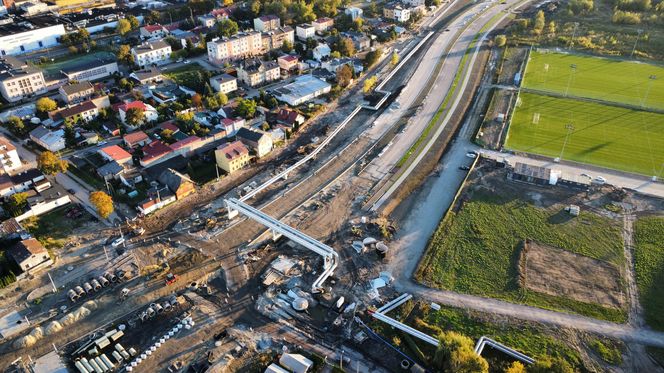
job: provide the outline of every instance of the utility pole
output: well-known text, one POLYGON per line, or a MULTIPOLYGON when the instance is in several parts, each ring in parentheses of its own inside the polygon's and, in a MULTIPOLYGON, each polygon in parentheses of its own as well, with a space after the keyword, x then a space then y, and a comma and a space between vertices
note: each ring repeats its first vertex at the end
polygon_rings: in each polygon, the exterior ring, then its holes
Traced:
POLYGON ((568 95, 568 93, 572 79, 575 74, 577 66, 576 64, 572 64, 570 65, 571 71, 568 79, 567 86, 565 92, 565 97, 569 96, 568 95))
POLYGON ((47 275, 53 288, 53 292, 56 293, 57 291, 57 287, 56 287, 52 278, 49 271, 48 273, 47 271, 47 275))
POLYGON ((644 107, 646 103, 653 83, 657 78, 657 76, 655 75, 650 75, 649 77, 649 81, 645 96, 641 103, 641 107, 644 107))
POLYGON ((638 29, 637 32, 638 33, 632 50, 630 56, 630 58, 632 58, 635 52, 636 47, 642 33, 643 33, 643 29, 638 29))
POLYGON ((108 261, 110 260, 108 255, 106 245, 103 245, 103 248, 106 259, 108 261))
POLYGON ((219 168, 215 160, 215 167, 216 175, 216 179, 218 182, 220 177, 219 172, 219 168))
POLYGON ((567 129, 567 133, 565 139, 559 158, 560 159, 562 159, 563 153, 570 134, 573 130, 574 132, 574 127, 572 123, 568 123, 565 127, 567 129))
POLYGON ((573 33, 568 45, 568 48, 570 51, 573 46, 574 40, 576 34, 577 28, 579 24, 578 22, 574 22, 574 26, 573 33))

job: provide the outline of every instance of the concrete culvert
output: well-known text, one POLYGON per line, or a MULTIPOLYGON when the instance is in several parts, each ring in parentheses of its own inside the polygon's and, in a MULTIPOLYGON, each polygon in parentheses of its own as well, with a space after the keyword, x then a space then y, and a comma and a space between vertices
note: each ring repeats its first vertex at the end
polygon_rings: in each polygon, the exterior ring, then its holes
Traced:
POLYGON ((80 297, 75 290, 71 289, 67 292, 69 298, 72 302, 76 302, 80 297))
POLYGON ((83 288, 87 294, 91 294, 89 293, 93 292, 93 286, 88 282, 87 282, 83 284, 83 288))
POLYGON ((167 301, 163 303, 164 312, 165 311, 170 311, 172 307, 170 303, 167 301))
MULTIPOLYGON (((111 273, 107 273, 104 275, 109 281, 113 282, 117 282, 119 277, 111 273)), ((118 273, 122 273, 123 277, 124 275, 124 271, 118 271, 118 273)))
POLYGON ((149 308, 145 311, 147 312, 147 316, 151 318, 152 317, 156 314, 155 310, 151 307, 147 307, 149 308))
POLYGON ((85 295, 86 293, 86 291, 80 286, 76 286, 74 289, 80 297, 85 295))
POLYGON ((100 283, 97 279, 92 279, 91 282, 92 286, 94 291, 99 291, 102 287, 100 283))
POLYGON ((405 370, 409 369, 411 365, 410 361, 403 359, 400 364, 401 368, 405 370))
POLYGON ((104 288, 105 287, 109 286, 110 282, 109 280, 102 276, 101 275, 98 279, 98 280, 104 288))
POLYGON ((161 305, 157 303, 152 306, 155 310, 157 313, 161 313, 165 310, 164 309, 161 305))

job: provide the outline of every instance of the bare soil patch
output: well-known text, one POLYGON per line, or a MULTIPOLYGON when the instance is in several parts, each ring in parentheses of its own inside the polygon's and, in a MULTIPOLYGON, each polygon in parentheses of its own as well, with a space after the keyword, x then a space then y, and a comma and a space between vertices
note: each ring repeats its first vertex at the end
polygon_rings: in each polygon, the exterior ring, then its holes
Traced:
POLYGON ((599 304, 606 307, 622 309, 626 301, 626 297, 621 281, 620 271, 612 264, 547 245, 543 245, 532 241, 527 241, 522 252, 520 266, 523 275, 521 279, 522 285, 533 291, 550 295, 570 298, 582 302, 599 304))

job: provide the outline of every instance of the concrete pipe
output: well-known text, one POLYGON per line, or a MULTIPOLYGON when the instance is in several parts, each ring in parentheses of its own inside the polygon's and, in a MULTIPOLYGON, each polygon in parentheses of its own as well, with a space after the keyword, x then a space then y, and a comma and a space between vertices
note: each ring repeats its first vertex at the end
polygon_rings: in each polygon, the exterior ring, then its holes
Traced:
MULTIPOLYGON (((107 273, 103 276, 106 277, 109 281, 113 282, 117 282, 118 280, 118 276, 114 274, 110 273, 107 273)), ((124 271, 118 271, 119 274, 121 272, 124 277, 124 271)))
POLYGON ((170 303, 167 301, 163 303, 164 312, 165 311, 170 311, 172 307, 170 303))
POLYGON ((74 289, 80 297, 85 295, 86 293, 86 291, 80 286, 76 286, 74 289))
POLYGON ((149 318, 153 317, 156 313, 154 309, 152 307, 148 307, 147 311, 146 309, 147 315, 149 318))
POLYGON ((112 355, 115 360, 116 360, 118 364, 123 364, 121 363, 125 360, 124 359, 118 351, 113 351, 111 355, 112 355))
POLYGON ((98 281, 101 283, 102 287, 106 287, 110 285, 110 281, 103 276, 99 276, 98 281))
POLYGON ((89 373, 90 372, 94 372, 94 368, 92 366, 89 362, 87 358, 83 357, 80 361, 81 361, 84 366, 85 366, 89 373))
POLYGON ((145 320, 149 317, 148 316, 146 311, 142 311, 144 312, 140 313, 139 317, 142 322, 147 321, 145 320))
POLYGON ((87 282, 83 284, 83 288, 87 294, 89 294, 93 292, 93 286, 88 282, 87 282))
POLYGON ((158 314, 163 312, 164 310, 164 308, 158 303, 157 303, 152 306, 158 314))
POLYGON ((169 301, 171 305, 171 306, 175 306, 178 302, 177 299, 178 298, 174 295, 170 297, 169 301))
POLYGON ((68 296, 72 302, 76 302, 80 297, 75 290, 71 289, 67 292, 68 296))
POLYGON ((102 287, 100 283, 97 279, 92 279, 91 282, 92 287, 95 292, 100 290, 102 287))

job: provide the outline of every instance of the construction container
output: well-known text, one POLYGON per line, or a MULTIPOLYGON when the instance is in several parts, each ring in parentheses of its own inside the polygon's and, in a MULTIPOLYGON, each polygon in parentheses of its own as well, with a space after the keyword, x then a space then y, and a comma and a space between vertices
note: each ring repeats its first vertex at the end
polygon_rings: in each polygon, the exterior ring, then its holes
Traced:
POLYGON ((132 347, 128 349, 128 351, 131 356, 135 356, 137 355, 137 351, 132 347))

